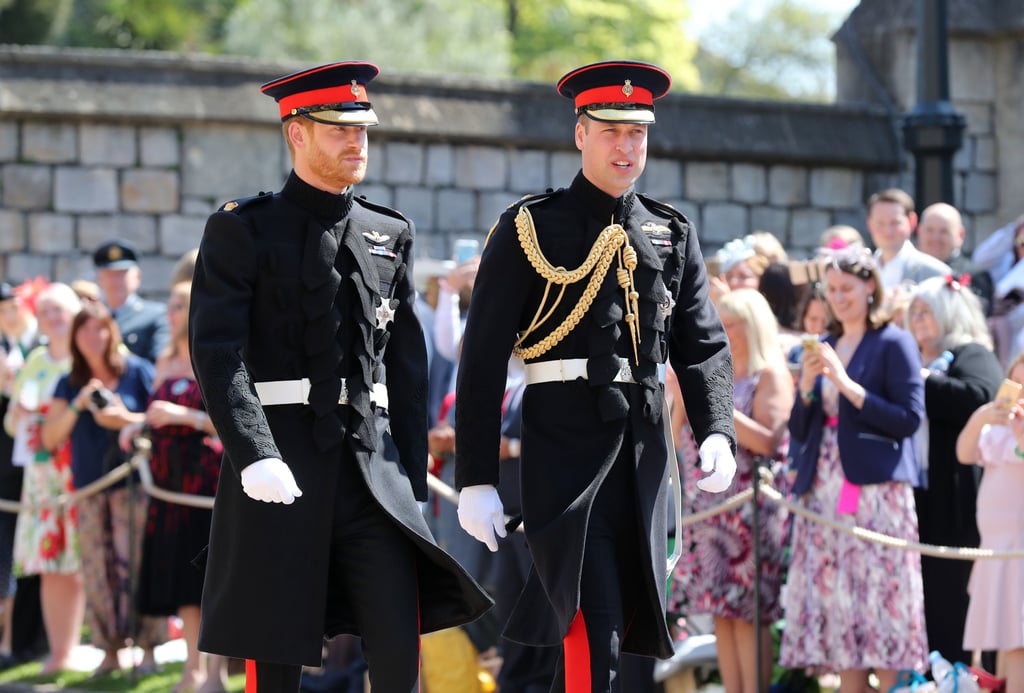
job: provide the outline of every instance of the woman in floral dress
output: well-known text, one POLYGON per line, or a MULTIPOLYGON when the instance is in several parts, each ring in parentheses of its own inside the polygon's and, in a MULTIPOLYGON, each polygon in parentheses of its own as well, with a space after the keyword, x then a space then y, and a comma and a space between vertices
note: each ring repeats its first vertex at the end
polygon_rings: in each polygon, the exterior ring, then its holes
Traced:
MULTIPOLYGON (((36 297, 36 307, 40 330, 49 342, 31 351, 15 381, 4 426, 15 439, 15 461, 24 466, 21 504, 29 506, 52 500, 73 489, 69 443, 65 443, 54 450, 48 450, 41 443, 40 428, 59 377, 70 370, 70 330, 73 318, 80 308, 80 301, 72 289, 65 284, 52 284, 36 297)), ((50 655, 43 668, 43 674, 64 670, 72 650, 79 644, 85 605, 77 531, 77 510, 74 505, 22 511, 18 516, 14 547, 15 572, 20 576, 40 574, 40 600, 48 640, 50 655)))
MULTIPOLYGON (((760 554, 760 602, 762 657, 759 667, 755 657, 757 636, 754 627, 754 589, 753 506, 749 503, 684 529, 682 559, 677 566, 670 609, 683 614, 713 614, 719 667, 725 689, 730 693, 750 692, 767 689, 772 667, 769 625, 781 616, 779 593, 783 576, 788 514, 784 509, 762 501, 759 506, 760 554)), ((736 474, 731 491, 739 492, 752 487, 757 460, 776 472, 781 468, 787 444, 786 426, 793 399, 792 381, 778 339, 778 329, 766 299, 755 289, 739 288, 724 294, 718 301, 718 310, 729 339, 734 368, 734 416, 738 441, 736 474)), ((695 442, 687 424, 680 437, 686 512, 698 512, 721 503, 720 498, 701 492, 694 483, 701 477, 695 442)), ((776 483, 784 483, 781 473, 776 483)))
MULTIPOLYGON (((151 443, 150 467, 155 485, 164 490, 211 498, 215 495, 219 474, 221 450, 213 428, 205 412, 201 395, 192 370, 188 342, 188 309, 190 298, 190 282, 181 282, 172 287, 167 307, 172 339, 166 351, 158 358, 153 392, 146 411, 145 421, 151 443)), ((188 652, 181 680, 173 693, 223 690, 225 669, 219 656, 212 658, 214 666, 207 670, 197 648, 200 608, 204 574, 191 563, 208 543, 213 510, 152 498, 149 505, 139 582, 138 604, 140 613, 155 616, 179 615, 188 652)), ((130 449, 132 441, 142 430, 142 423, 123 428, 119 437, 122 449, 130 449)))
MULTIPOLYGON (((790 455, 796 474, 792 490, 806 509, 849 527, 859 527, 909 541, 917 541, 918 532, 913 489, 921 474, 912 438, 924 414, 924 398, 919 351, 911 335, 888 322, 882 308, 884 287, 872 254, 861 246, 852 246, 835 252, 825 273, 826 294, 833 319, 828 337, 802 353, 798 393, 790 419, 790 455)), ((793 522, 792 551, 784 597, 785 624, 779 661, 786 667, 807 667, 840 673, 841 693, 862 693, 869 689, 868 676, 873 669, 884 692, 893 687, 900 669, 924 669, 927 651, 920 555, 869 541, 799 516, 793 522)))

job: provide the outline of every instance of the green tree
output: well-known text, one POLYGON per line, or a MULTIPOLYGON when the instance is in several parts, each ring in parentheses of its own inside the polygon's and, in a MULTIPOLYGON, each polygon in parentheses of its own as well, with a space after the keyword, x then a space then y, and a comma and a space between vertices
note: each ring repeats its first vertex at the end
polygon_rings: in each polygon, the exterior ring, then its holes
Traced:
POLYGON ((112 48, 217 52, 223 23, 237 0, 76 0, 72 18, 59 42, 67 45, 112 48))
POLYGON ((0 0, 0 38, 2 42, 108 48, 150 49, 217 52, 223 23, 236 0, 0 0))
POLYGON ((812 6, 805 0, 770 0, 759 12, 750 13, 745 5, 732 11, 726 20, 715 23, 704 32, 696 59, 704 93, 727 96, 776 99, 783 98, 823 101, 829 100, 834 90, 834 51, 828 36, 839 26, 841 18, 837 12, 812 6))
POLYGON ((329 61, 347 58, 366 59, 385 66, 388 71, 497 76, 510 76, 509 39, 502 5, 496 0, 486 0, 468 3, 463 0, 349 0, 341 4, 336 0, 289 0, 278 2, 263 0, 240 0, 227 22, 224 48, 227 52, 281 60, 329 61))
POLYGON ((0 43, 23 44, 40 44, 53 43, 56 37, 62 33, 69 17, 72 6, 72 0, 0 0, 0 43))
POLYGON ((547 81, 555 80, 567 71, 584 63, 615 58, 645 60, 662 66, 673 75, 673 87, 693 90, 699 88, 699 76, 693 62, 697 42, 687 34, 686 21, 690 15, 686 0, 563 0, 557 3, 546 0, 508 0, 510 27, 513 37, 513 63, 515 77, 547 81))

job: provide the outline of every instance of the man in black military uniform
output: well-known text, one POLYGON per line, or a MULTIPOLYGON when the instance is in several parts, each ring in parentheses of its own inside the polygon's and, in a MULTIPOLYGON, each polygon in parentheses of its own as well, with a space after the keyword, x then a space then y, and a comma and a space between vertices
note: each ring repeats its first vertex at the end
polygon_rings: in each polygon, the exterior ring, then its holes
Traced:
POLYGON ((259 692, 298 691, 301 665, 320 665, 323 637, 347 632, 362 636, 374 693, 408 693, 418 681, 418 634, 471 621, 489 608, 492 601, 464 571, 434 543, 416 501, 426 499, 426 361, 424 340, 415 315, 411 265, 413 224, 396 211, 355 198, 353 187, 365 177, 368 127, 378 122, 365 91, 379 68, 366 62, 342 62, 314 68, 263 84, 262 91, 277 100, 294 168, 281 192, 230 202, 210 217, 201 244, 193 282, 190 317, 191 354, 210 418, 224 443, 225 457, 214 509, 202 607, 200 650, 249 659, 248 676, 259 692))
POLYGON ((563 645, 563 657, 552 690, 618 692, 620 652, 668 658, 673 651, 665 620, 667 469, 675 461, 665 437, 663 369, 667 357, 679 376, 690 421, 700 445, 704 490, 725 491, 735 471, 731 362, 725 333, 708 296, 707 278, 696 234, 684 215, 633 190, 646 162, 647 126, 655 121, 653 101, 669 89, 670 77, 663 69, 644 63, 617 61, 584 66, 566 75, 558 84, 558 92, 576 101, 575 143, 582 154, 582 170, 568 188, 523 199, 501 215, 485 247, 465 330, 457 393, 456 446, 460 522, 466 531, 496 550, 495 534, 504 535, 503 509, 497 494, 500 408, 507 359, 512 352, 526 360, 520 453, 522 518, 534 566, 504 633, 509 639, 533 645, 563 645))
POLYGON ((128 241, 117 239, 100 246, 94 253, 93 258, 98 283, 103 293, 106 304, 117 322, 124 343, 131 352, 154 363, 169 342, 170 330, 165 307, 163 303, 143 299, 137 293, 142 280, 135 247, 128 241))

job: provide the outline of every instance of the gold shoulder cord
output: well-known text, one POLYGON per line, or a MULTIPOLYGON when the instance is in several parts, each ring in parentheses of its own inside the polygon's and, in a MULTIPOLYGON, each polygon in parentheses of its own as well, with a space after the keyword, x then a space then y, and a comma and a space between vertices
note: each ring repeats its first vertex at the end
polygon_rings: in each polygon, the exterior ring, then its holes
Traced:
POLYGON ((639 324, 638 319, 638 294, 633 285, 633 272, 637 265, 637 252, 630 246, 627 233, 620 224, 612 223, 602 230, 583 263, 573 270, 552 266, 542 254, 532 216, 527 207, 523 205, 516 216, 516 225, 520 244, 530 264, 547 283, 541 302, 528 328, 521 333, 512 351, 518 358, 529 359, 543 355, 566 337, 577 325, 590 308, 614 258, 618 258, 617 280, 626 297, 626 312, 624 319, 629 327, 635 360, 638 365, 639 324), (590 278, 580 300, 563 322, 543 339, 532 346, 524 348, 520 345, 551 316, 563 298, 566 286, 580 281, 589 274, 590 278), (552 283, 561 287, 551 306, 544 313, 552 283))

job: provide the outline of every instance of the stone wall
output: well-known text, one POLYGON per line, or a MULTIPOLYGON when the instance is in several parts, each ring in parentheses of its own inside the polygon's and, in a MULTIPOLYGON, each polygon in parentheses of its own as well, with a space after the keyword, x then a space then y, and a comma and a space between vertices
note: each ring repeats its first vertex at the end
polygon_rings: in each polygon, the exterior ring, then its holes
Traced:
MULTIPOLYGON (((954 158, 955 175, 954 204, 964 213, 969 247, 1024 212, 1024 118, 1024 89, 1020 77, 1024 72, 1024 4, 1018 0, 948 0, 950 98, 954 107, 967 118, 963 145, 954 158)), ((849 103, 873 103, 887 108, 894 118, 912 109, 917 99, 917 72, 915 0, 862 0, 834 38, 838 57, 837 100, 849 103)))
MULTIPOLYGON (((144 292, 164 293, 171 267, 181 254, 198 244, 207 215, 228 199, 280 187, 289 167, 274 104, 258 92, 259 83, 303 66, 167 54, 60 50, 0 46, 0 275, 16 281, 39 274, 64 280, 92 276, 91 250, 112 237, 130 238, 143 254, 144 292)), ((879 106, 826 106, 704 98, 672 94, 658 103, 658 122, 651 131, 648 167, 637 188, 678 207, 697 223, 703 245, 710 249, 757 228, 772 231, 800 256, 829 224, 848 223, 863 229, 863 202, 871 192, 894 183, 909 187, 891 118, 879 106)), ((455 237, 482 237, 500 212, 523 194, 568 184, 580 166, 579 154, 572 145, 572 107, 548 85, 384 75, 369 90, 383 125, 371 130, 369 173, 358 192, 404 212, 417 223, 419 256, 447 257, 455 237)))

